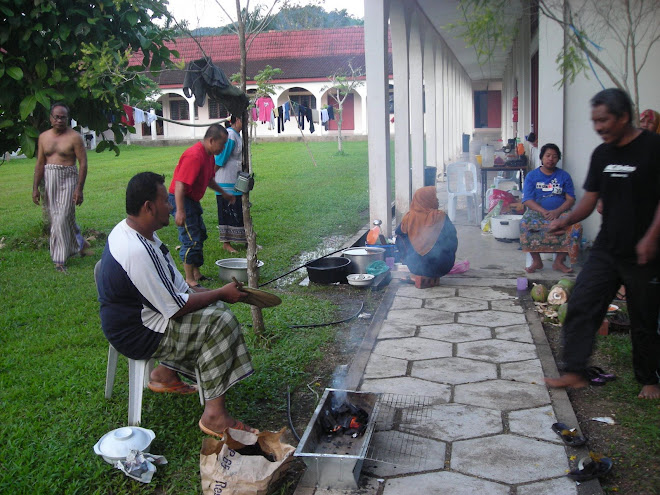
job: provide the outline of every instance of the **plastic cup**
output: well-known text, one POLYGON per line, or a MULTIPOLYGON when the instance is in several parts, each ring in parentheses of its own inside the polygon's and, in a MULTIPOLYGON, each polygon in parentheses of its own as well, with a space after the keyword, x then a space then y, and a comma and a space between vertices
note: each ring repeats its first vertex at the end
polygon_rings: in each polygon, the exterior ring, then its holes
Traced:
POLYGON ((393 257, 386 257, 385 260, 386 265, 391 269, 389 270, 393 270, 395 265, 395 258, 393 257))
POLYGON ((476 160, 478 165, 481 166, 482 164, 482 157, 479 153, 478 155, 475 155, 476 160))
POLYGON ((517 290, 522 291, 527 290, 528 286, 528 279, 524 277, 521 277, 517 278, 517 290))

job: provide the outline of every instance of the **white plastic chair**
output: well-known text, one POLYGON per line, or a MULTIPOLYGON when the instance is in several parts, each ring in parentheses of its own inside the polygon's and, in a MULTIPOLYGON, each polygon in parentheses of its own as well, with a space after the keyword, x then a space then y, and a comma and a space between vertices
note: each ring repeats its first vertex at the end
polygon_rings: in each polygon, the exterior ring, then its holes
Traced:
MULTIPOLYGON (((139 426, 141 421, 141 409, 143 393, 148 384, 151 372, 154 368, 154 359, 142 360, 136 360, 128 358, 129 391, 128 422, 128 426, 139 426)), ((111 399, 114 384, 119 352, 109 343, 108 359, 106 371, 105 394, 105 399, 111 399)), ((202 406, 205 404, 199 370, 196 366, 195 370, 198 387, 200 402, 202 406)), ((98 290, 100 261, 95 264, 94 272, 95 282, 98 290)))
POLYGON ((450 220, 454 221, 456 214, 456 209, 457 201, 459 196, 465 196, 468 204, 468 223, 470 220, 470 213, 474 213, 474 221, 478 224, 479 212, 479 201, 477 171, 476 165, 470 162, 456 162, 448 165, 446 170, 447 176, 448 210, 448 215, 450 220))

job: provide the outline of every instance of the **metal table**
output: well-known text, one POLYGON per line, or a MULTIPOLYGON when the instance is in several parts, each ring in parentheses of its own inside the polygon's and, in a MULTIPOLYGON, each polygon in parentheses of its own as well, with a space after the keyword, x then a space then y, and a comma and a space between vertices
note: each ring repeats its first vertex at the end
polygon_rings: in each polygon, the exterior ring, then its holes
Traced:
POLYGON ((521 192, 523 188, 524 176, 527 170, 527 163, 516 166, 510 166, 488 167, 480 167, 481 173, 481 204, 482 220, 486 214, 486 207, 485 205, 486 195, 488 188, 488 173, 490 172, 513 171, 518 172, 519 189, 521 192))

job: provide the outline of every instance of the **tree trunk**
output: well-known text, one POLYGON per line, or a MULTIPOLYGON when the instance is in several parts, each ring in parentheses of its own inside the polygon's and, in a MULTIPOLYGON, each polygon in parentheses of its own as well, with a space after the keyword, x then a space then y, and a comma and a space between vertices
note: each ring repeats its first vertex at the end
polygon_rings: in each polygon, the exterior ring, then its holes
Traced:
MULTIPOLYGON (((250 210, 250 192, 243 194, 242 212, 247 243, 247 262, 248 286, 254 288, 258 288, 256 234, 253 227, 253 223, 250 210)), ((247 51, 246 46, 245 20, 242 15, 240 3, 240 0, 236 0, 236 4, 239 36, 240 56, 241 91, 245 92, 247 79, 246 68, 247 51)), ((246 110, 241 117, 244 124, 242 132, 244 144, 243 147, 243 163, 242 167, 243 171, 252 172, 249 149, 250 145, 249 136, 249 123, 246 110)), ((255 335, 260 336, 263 334, 265 327, 261 309, 251 305, 252 322, 255 335)))

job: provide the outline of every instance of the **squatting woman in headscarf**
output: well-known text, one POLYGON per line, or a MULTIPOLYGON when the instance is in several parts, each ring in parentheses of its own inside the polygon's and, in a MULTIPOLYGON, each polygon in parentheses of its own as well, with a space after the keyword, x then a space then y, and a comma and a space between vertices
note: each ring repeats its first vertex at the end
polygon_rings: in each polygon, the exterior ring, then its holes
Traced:
POLYGON ((436 286, 439 282, 439 278, 447 274, 453 268, 457 246, 457 233, 455 227, 444 212, 440 210, 435 186, 428 186, 419 189, 415 192, 409 211, 404 216, 401 223, 396 230, 396 244, 404 263, 408 266, 411 276, 417 288, 424 288, 436 286))

